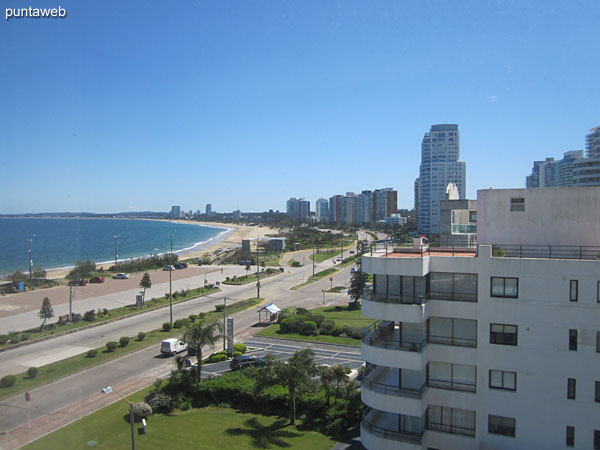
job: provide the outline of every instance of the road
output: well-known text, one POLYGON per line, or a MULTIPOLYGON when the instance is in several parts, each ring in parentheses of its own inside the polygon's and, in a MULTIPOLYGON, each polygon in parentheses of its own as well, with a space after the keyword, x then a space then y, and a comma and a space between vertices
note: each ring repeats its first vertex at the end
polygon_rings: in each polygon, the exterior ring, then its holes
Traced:
MULTIPOLYGON (((137 385, 148 385, 158 377, 168 375, 172 367, 172 359, 157 358, 158 346, 148 348, 35 389, 31 391, 30 413, 32 421, 52 414, 59 415, 59 411, 81 403, 97 394, 100 387, 108 385, 117 386, 125 385, 131 380, 136 380, 137 385)), ((168 320, 168 308, 163 308, 130 318, 5 352, 0 353, 0 375, 23 372, 29 367, 39 366, 102 346, 109 340, 117 340, 121 336, 134 336, 140 331, 149 331, 160 327, 162 323, 168 320)), ((286 272, 261 281, 261 296, 266 298, 265 303, 275 303, 281 308, 292 306, 313 307, 322 306, 324 298, 321 290, 331 287, 328 277, 292 292, 289 287, 302 283, 312 272, 312 265, 299 268, 286 268, 286 272)), ((224 297, 228 297, 228 303, 256 296, 256 287, 254 283, 244 286, 222 285, 222 292, 174 305, 174 319, 205 311, 214 310, 214 305, 222 303, 224 297)), ((5 432, 26 423, 26 404, 21 394, 0 402, 0 432, 5 432)), ((257 308, 252 308, 234 315, 237 340, 248 338, 259 328, 253 327, 258 321, 257 308)), ((349 301, 347 294, 329 293, 324 296, 326 304, 341 304, 349 301)), ((333 275, 333 285, 347 285, 349 280, 349 267, 333 275)), ((204 274, 179 280, 192 286, 204 284, 204 274)), ((229 275, 218 270, 207 275, 210 282, 229 275)), ((330 260, 317 265, 317 271, 333 265, 330 260)), ((237 266, 234 270, 245 271, 237 266)))

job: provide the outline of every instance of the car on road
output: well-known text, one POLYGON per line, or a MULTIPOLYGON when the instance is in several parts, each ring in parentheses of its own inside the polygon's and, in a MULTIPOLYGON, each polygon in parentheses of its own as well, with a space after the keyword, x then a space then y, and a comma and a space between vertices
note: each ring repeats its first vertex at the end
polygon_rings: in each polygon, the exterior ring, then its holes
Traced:
POLYGON ((242 355, 236 357, 231 360, 230 365, 230 369, 233 370, 244 369, 242 368, 253 366, 260 366, 264 364, 263 358, 247 355, 242 355))
POLYGON ((168 266, 164 266, 162 270, 165 271, 174 271, 175 269, 176 268, 172 265, 166 265, 168 266))
POLYGON ((349 254, 350 253, 352 255, 356 252, 354 250, 350 250, 349 254))
POLYGON ((71 286, 85 286, 87 283, 88 282, 84 279, 80 279, 82 278, 74 280, 69 281, 68 285, 71 286))
POLYGON ((352 267, 350 271, 351 273, 355 273, 356 272, 356 268, 354 267, 352 267))
POLYGON ((188 267, 188 263, 182 262, 181 263, 177 263, 175 266, 175 269, 180 270, 180 269, 184 269, 188 267))
POLYGON ((336 259, 336 262, 338 262, 342 261, 342 259, 339 255, 336 259))
POLYGON ((128 274, 124 273, 118 273, 111 278, 116 279, 127 279, 129 278, 128 274))
POLYGON ((174 338, 169 338, 171 339, 166 339, 162 341, 161 346, 161 353, 165 356, 172 356, 178 353, 186 350, 188 346, 181 340, 174 338))
POLYGON ((104 283, 105 279, 104 278, 100 276, 98 276, 91 278, 89 281, 89 283, 104 283))

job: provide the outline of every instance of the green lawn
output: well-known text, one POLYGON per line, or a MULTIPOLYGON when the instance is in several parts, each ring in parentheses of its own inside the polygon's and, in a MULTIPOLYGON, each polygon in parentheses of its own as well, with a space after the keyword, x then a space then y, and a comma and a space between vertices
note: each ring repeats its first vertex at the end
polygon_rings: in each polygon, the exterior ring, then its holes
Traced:
POLYGON ((282 254, 269 254, 265 256, 263 256, 260 260, 261 265, 264 262, 266 266, 276 267, 280 266, 280 262, 282 258, 282 254))
MULTIPOLYGON (((29 378, 26 371, 16 375, 17 381, 12 387, 0 388, 0 400, 28 390, 66 376, 119 357, 152 345, 157 345, 158 354, 158 344, 164 339, 183 334, 184 329, 173 329, 169 331, 155 330, 147 333, 143 341, 132 338, 126 347, 119 347, 113 352, 107 352, 105 346, 98 348, 97 356, 93 358, 87 358, 87 352, 40 367, 36 378, 29 378)), ((240 311, 256 305, 264 300, 261 298, 251 298, 231 304, 227 306, 227 314, 232 315, 240 311)), ((206 314, 203 321, 221 320, 223 316, 222 312, 213 311, 206 314)))
POLYGON ((326 260, 331 259, 340 254, 341 254, 340 248, 335 250, 329 251, 321 251, 321 252, 309 255, 309 259, 313 260, 313 259, 318 263, 322 262, 326 260))
MULTIPOLYGON (((231 285, 241 285, 256 282, 256 273, 250 272, 248 275, 240 276, 233 278, 233 277, 228 280, 222 282, 222 284, 231 285)), ((276 275, 282 272, 278 270, 272 269, 267 269, 267 270, 259 272, 259 279, 261 279, 276 275)))
MULTIPOLYGON (((237 412, 231 408, 207 407, 185 411, 176 411, 170 415, 156 414, 147 419, 147 435, 135 434, 136 448, 161 450, 166 449, 215 449, 226 450, 288 448, 312 450, 331 449, 335 441, 317 432, 300 430, 296 427, 288 425, 288 419, 237 412)), ((29 450, 42 449, 84 449, 89 448, 110 450, 119 449, 127 450, 131 448, 130 427, 124 418, 128 413, 128 407, 124 399, 119 401, 77 421, 24 447, 29 450)), ((150 388, 147 388, 129 397, 133 401, 141 401, 150 388)))
POLYGON ((347 289, 347 286, 336 286, 326 292, 334 293, 338 293, 342 291, 343 290, 347 289))
POLYGON ((315 281, 317 281, 328 276, 337 272, 337 268, 331 268, 323 270, 317 273, 313 276, 308 277, 307 281, 298 285, 294 286, 289 289, 293 290, 296 290, 301 288, 315 281))
MULTIPOLYGON (((332 320, 337 324, 350 326, 354 327, 363 328, 371 324, 373 320, 362 316, 360 309, 356 310, 349 310, 345 307, 341 310, 336 310, 336 308, 331 306, 319 308, 308 310, 312 315, 323 315, 326 320, 332 320)), ((325 335, 313 336, 305 336, 298 334, 287 333, 283 334, 279 333, 280 328, 279 324, 274 324, 257 333, 257 335, 268 337, 276 337, 299 340, 337 344, 343 344, 356 346, 360 346, 361 341, 359 340, 346 337, 339 337, 325 335)))

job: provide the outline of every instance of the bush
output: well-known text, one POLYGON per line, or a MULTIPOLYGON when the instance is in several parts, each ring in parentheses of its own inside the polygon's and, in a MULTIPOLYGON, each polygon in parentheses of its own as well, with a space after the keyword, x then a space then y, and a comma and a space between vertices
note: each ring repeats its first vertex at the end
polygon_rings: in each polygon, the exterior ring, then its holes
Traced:
POLYGON ((296 314, 300 316, 306 316, 310 314, 306 308, 299 307, 297 308, 296 309, 296 314))
POLYGON ((23 333, 20 338, 20 341, 25 341, 29 339, 29 335, 25 333, 23 333))
POLYGON ((220 312, 221 313, 224 311, 225 307, 226 306, 222 304, 218 304, 216 305, 215 306, 216 312, 220 312))
POLYGON ((341 335, 344 331, 344 327, 342 325, 338 324, 336 324, 333 329, 331 335, 336 337, 341 335))
POLYGON ((145 400, 150 406, 155 413, 170 413, 174 408, 174 402, 170 396, 160 392, 152 391, 146 396, 145 400))
POLYGON ((316 323, 317 327, 320 327, 321 324, 324 320, 325 319, 323 315, 315 315, 309 314, 306 319, 308 321, 312 321, 316 323))
POLYGON ((106 308, 105 308, 102 310, 102 314, 106 316, 107 315, 109 315, 109 310, 106 308))
POLYGON ((38 368, 36 367, 30 367, 27 371, 27 372, 29 378, 34 378, 37 376, 38 372, 38 368))
POLYGON ((122 337, 119 339, 119 343, 121 347, 125 347, 129 344, 130 340, 130 338, 128 337, 122 337))
POLYGON ((168 332, 171 331, 172 327, 172 324, 170 322, 166 322, 162 324, 162 329, 164 332, 168 332))
POLYGON ((190 316, 188 317, 191 322, 196 322, 194 321, 198 319, 198 316, 194 314, 190 314, 192 315, 188 315, 190 316))
POLYGON ((83 320, 88 322, 92 322, 96 320, 96 311, 94 310, 88 310, 90 311, 86 311, 83 316, 83 320))
POLYGON ((281 321, 280 326, 280 332, 284 334, 292 333, 296 333, 300 332, 304 323, 303 319, 296 316, 291 316, 281 321))
POLYGON ((244 353, 242 353, 238 351, 234 351, 232 355, 233 357, 234 358, 242 355, 244 353))
POLYGON ((301 331, 301 334, 307 336, 312 335, 317 333, 317 326, 315 322, 311 321, 305 321, 301 331))
POLYGON ((133 405, 134 421, 137 422, 141 421, 142 419, 146 419, 153 414, 152 407, 148 403, 142 402, 134 403, 133 405))
POLYGON ((110 341, 106 343, 106 347, 108 352, 111 352, 115 351, 118 345, 118 343, 114 341, 110 341))
POLYGON ((361 339, 362 337, 362 329, 359 327, 355 327, 347 326, 347 325, 343 327, 343 334, 344 334, 348 337, 355 339, 361 339))
POLYGON ((98 351, 95 349, 90 349, 87 353, 87 357, 90 358, 95 358, 97 355, 98 351))
POLYGON ((143 341, 146 335, 146 333, 142 331, 140 331, 137 336, 137 340, 139 341, 143 341))
POLYGON ((7 344, 9 339, 8 336, 4 335, 0 335, 0 345, 4 345, 7 344))
POLYGON ((332 335, 335 325, 334 321, 329 320, 325 321, 324 321, 320 324, 319 329, 320 334, 325 335, 332 335))
POLYGON ((208 364, 225 361, 227 360, 227 354, 220 353, 216 353, 209 356, 204 363, 208 363, 208 364))
POLYGON ((6 388, 10 387, 14 385, 16 381, 16 376, 14 375, 6 375, 0 379, 0 387, 5 388, 6 388))
POLYGON ((235 345, 234 343, 233 350, 234 352, 238 352, 242 353, 242 354, 247 352, 247 346, 243 343, 236 343, 235 345))
POLYGON ((359 302, 355 302, 353 301, 348 303, 348 310, 355 310, 360 309, 360 304, 359 302))
POLYGON ((82 319, 82 315, 79 313, 73 313, 71 319, 73 323, 77 323, 81 321, 82 319))

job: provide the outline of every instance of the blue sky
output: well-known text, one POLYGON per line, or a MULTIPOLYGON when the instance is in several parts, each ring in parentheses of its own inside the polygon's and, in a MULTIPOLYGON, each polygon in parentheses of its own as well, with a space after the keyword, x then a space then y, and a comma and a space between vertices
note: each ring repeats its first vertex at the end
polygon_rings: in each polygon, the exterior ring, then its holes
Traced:
POLYGON ((435 123, 458 123, 461 134, 461 159, 467 162, 467 195, 472 199, 480 188, 522 187, 534 161, 583 147, 587 130, 600 124, 600 32, 599 1, 315 1, 251 0, 177 1, 38 1, 35 5, 16 0, 2 1, 0 31, 0 86, 1 213, 74 211, 111 212, 134 210, 168 211, 172 204, 195 210, 210 202, 216 211, 285 209, 285 201, 292 196, 311 200, 335 194, 391 186, 398 190, 399 208, 411 208, 423 134, 435 123), (65 19, 4 19, 5 7, 58 7, 58 3, 68 11, 65 19))

